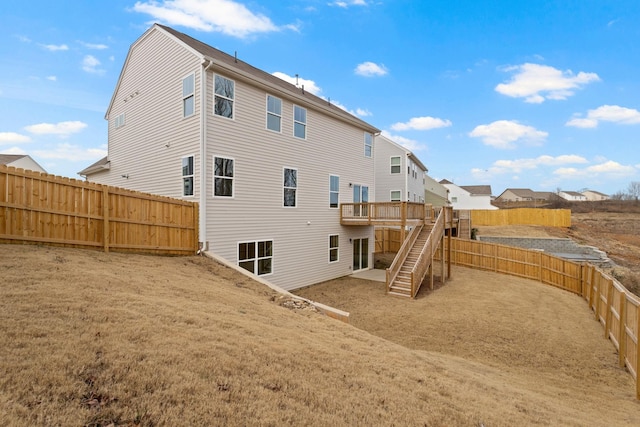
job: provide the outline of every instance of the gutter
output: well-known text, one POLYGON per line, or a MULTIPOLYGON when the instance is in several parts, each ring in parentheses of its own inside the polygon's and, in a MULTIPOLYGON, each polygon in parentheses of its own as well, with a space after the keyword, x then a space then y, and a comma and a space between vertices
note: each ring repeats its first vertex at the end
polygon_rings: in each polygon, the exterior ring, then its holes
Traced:
POLYGON ((206 171, 207 167, 206 154, 207 118, 206 100, 207 96, 207 72, 213 64, 212 60, 203 59, 201 77, 201 89, 200 128, 201 132, 200 137, 200 173, 199 230, 199 240, 201 249, 208 250, 207 229, 207 208, 207 184, 206 171))

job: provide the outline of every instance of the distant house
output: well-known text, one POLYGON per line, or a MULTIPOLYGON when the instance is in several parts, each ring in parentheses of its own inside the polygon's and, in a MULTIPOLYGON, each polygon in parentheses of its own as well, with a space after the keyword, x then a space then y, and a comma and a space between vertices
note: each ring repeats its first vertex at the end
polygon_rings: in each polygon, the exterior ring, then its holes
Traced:
POLYGON ((0 155, 0 164, 12 167, 44 173, 47 173, 45 169, 43 168, 34 160, 28 155, 1 154, 0 155))
POLYGON ((596 201, 609 200, 610 196, 607 195, 593 190, 586 190, 580 193, 585 196, 588 201, 596 201))
POLYGON ((424 203, 425 176, 428 170, 418 158, 410 151, 385 136, 380 135, 375 138, 374 150, 375 168, 375 202, 394 201, 406 201, 424 203))
POLYGON ((449 191, 446 187, 436 180, 432 178, 428 175, 425 175, 425 185, 424 189, 425 193, 425 203, 433 205, 434 207, 451 206, 449 199, 449 191))
POLYGON ((588 200, 586 196, 581 193, 574 191, 561 191, 557 194, 563 199, 569 201, 586 201, 588 200))
POLYGON ((528 201, 532 202, 537 201, 548 201, 553 193, 549 192, 539 192, 524 188, 510 188, 503 191, 495 200, 499 202, 523 202, 528 201))
MULTIPOLYGON (((374 139, 380 130, 338 107, 296 86, 171 28, 156 23, 131 45, 105 117, 108 121, 108 156, 79 172, 91 181, 198 202, 200 243, 204 249, 279 286, 290 290, 373 268, 374 227, 367 225, 342 225, 340 204, 375 202, 374 139)), ((413 158, 401 155, 401 161, 408 162, 413 158)), ((385 161, 390 172, 391 163, 388 157, 385 161)))
POLYGON ((454 210, 494 210, 499 208, 491 204, 492 200, 492 191, 490 185, 457 186, 457 185, 445 179, 440 181, 440 183, 449 190, 449 199, 454 210))

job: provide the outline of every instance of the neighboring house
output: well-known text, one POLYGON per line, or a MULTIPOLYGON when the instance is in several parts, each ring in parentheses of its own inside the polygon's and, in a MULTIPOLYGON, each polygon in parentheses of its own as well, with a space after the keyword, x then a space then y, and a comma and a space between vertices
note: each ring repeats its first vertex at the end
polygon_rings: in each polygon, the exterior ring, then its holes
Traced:
POLYGON ((540 192, 534 191, 530 189, 520 188, 510 188, 503 191, 504 192, 494 199, 499 202, 505 202, 544 201, 548 201, 553 193, 547 192, 540 192))
POLYGON ((586 190, 581 192, 582 195, 585 196, 588 201, 596 201, 609 200, 610 196, 607 195, 593 190, 586 190))
POLYGON ((80 171, 88 180, 198 202, 201 246, 285 289, 294 289, 371 268, 375 229, 371 226, 344 226, 340 224, 340 203, 374 201, 374 137, 378 129, 321 98, 171 28, 155 24, 133 43, 129 51, 105 117, 108 121, 108 157, 80 171))
POLYGON ((380 135, 375 138, 374 150, 375 166, 375 202, 394 201, 404 201, 424 203, 424 188, 427 169, 419 159, 410 151, 386 137, 380 135))
POLYGON ((494 210, 499 208, 491 204, 492 198, 491 185, 459 186, 445 179, 440 181, 440 183, 449 190, 449 200, 454 210, 494 210))
POLYGON ((433 205, 434 207, 451 206, 449 199, 449 190, 443 185, 439 182, 427 175, 425 175, 425 203, 433 205))
POLYGON ((45 169, 40 166, 39 164, 28 155, 1 154, 0 155, 0 164, 12 167, 44 173, 47 173, 45 169))
POLYGON ((569 201, 586 201, 588 200, 586 196, 578 192, 572 191, 559 191, 558 195, 563 199, 569 201))

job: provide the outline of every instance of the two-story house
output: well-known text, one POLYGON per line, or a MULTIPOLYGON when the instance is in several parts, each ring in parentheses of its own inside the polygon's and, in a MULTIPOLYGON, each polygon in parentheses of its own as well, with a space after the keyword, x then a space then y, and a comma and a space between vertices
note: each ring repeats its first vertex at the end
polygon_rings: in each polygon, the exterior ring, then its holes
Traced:
POLYGON ((294 289, 371 268, 374 237, 373 227, 360 225, 346 226, 340 224, 340 203, 374 201, 374 138, 378 129, 325 100, 191 37, 166 26, 155 24, 131 45, 105 117, 108 121, 108 156, 80 172, 87 180, 198 202, 200 242, 204 248, 285 289, 294 289))
POLYGON ((383 135, 375 137, 374 152, 376 174, 375 197, 376 202, 391 201, 398 202, 403 201, 424 203, 425 176, 428 170, 419 159, 412 152, 383 135))
POLYGON ((445 179, 440 181, 440 183, 449 190, 449 199, 452 205, 455 210, 493 210, 498 209, 496 206, 492 205, 492 193, 491 186, 489 185, 459 186, 445 179))

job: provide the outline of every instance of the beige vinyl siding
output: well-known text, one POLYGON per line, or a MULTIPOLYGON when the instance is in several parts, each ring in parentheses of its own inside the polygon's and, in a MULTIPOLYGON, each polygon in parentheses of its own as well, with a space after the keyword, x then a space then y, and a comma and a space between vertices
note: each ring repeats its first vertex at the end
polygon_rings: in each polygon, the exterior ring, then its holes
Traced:
MULTIPOLYGON (((307 106, 307 140, 293 137, 293 102, 279 94, 282 100, 282 133, 275 133, 265 128, 266 92, 224 73, 219 74, 235 81, 235 112, 233 120, 207 114, 207 157, 210 178, 214 156, 234 157, 234 199, 213 198, 210 190, 207 194, 207 235, 211 251, 237 264, 237 243, 242 241, 273 240, 273 274, 264 278, 286 289, 293 289, 351 273, 352 249, 348 239, 368 237, 373 249, 373 227, 342 227, 339 223, 339 210, 329 208, 329 178, 331 174, 340 176, 340 202, 352 202, 352 191, 348 183, 360 183, 374 188, 373 159, 363 157, 363 130, 334 120, 307 106), (297 168, 297 204, 295 208, 283 208, 283 167, 297 168), (328 234, 339 234, 339 262, 328 263, 328 234)), ((208 77, 208 107, 212 102, 214 76, 210 73, 208 77)))
POLYGON ((197 200, 199 192, 200 154, 199 144, 200 130, 200 98, 201 66, 198 57, 158 29, 152 28, 132 46, 109 114, 109 157, 111 169, 108 173, 88 176, 90 180, 152 193, 182 198, 182 184, 181 163, 183 157, 194 155, 194 197, 183 197, 189 200, 197 200), (182 107, 182 80, 192 72, 195 77, 195 114, 184 119, 182 107), (116 129, 114 118, 124 112, 126 118, 124 126, 116 129), (121 177, 128 174, 128 180, 121 177))
POLYGON ((390 142, 382 136, 375 137, 374 145, 376 182, 375 183, 375 193, 376 201, 390 201, 391 191, 401 191, 401 200, 406 202, 407 198, 406 182, 407 178, 407 160, 406 151, 400 147, 390 142), (400 173, 396 174, 391 174, 391 157, 400 157, 400 173))
MULTIPOLYGON (((408 190, 411 194, 411 201, 420 202, 424 202, 424 198, 425 172, 418 164, 411 161, 411 157, 406 160, 411 164, 415 165, 416 174, 407 175, 407 182, 408 190), (414 200, 414 195, 416 195, 416 200, 414 200)), ((407 173, 406 166, 403 172, 407 173)))

